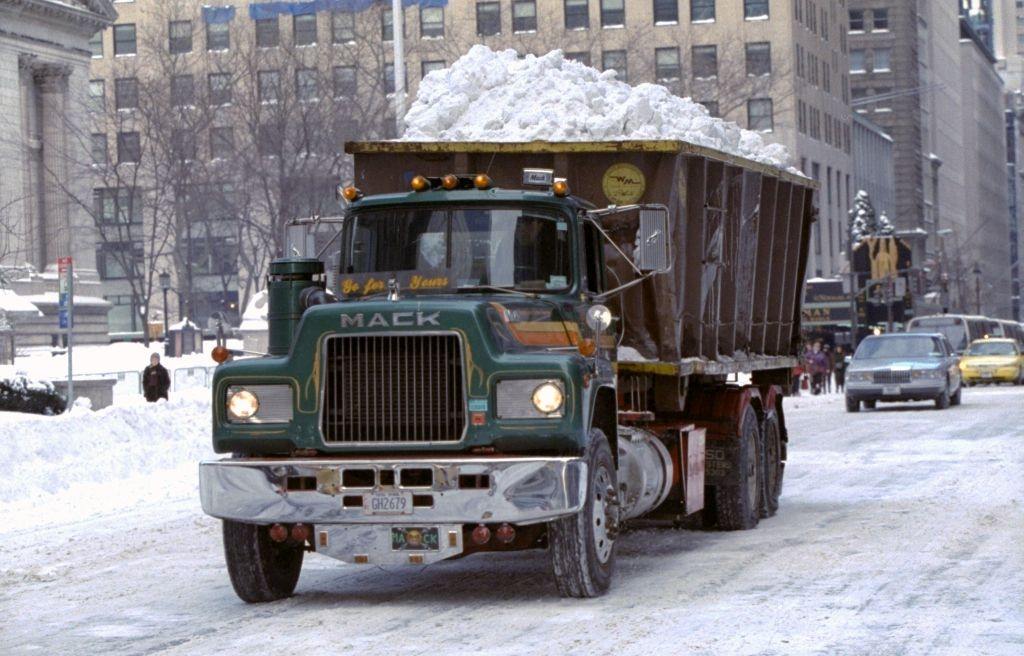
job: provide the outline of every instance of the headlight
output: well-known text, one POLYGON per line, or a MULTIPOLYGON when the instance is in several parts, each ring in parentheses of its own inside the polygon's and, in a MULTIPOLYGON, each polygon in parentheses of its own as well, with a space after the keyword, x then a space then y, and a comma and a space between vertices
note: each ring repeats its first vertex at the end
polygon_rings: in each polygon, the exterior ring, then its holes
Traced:
POLYGON ((535 408, 540 412, 546 415, 552 414, 560 409, 564 401, 564 396, 561 390, 555 383, 549 381, 541 384, 533 391, 532 400, 535 408))
POLYGON ((293 411, 293 388, 289 385, 238 385, 228 387, 225 400, 228 421, 232 423, 286 423, 292 421, 293 411))
POLYGON ((871 379, 871 374, 867 372, 850 372, 848 376, 849 380, 853 382, 863 382, 867 381, 871 379))
POLYGON ((227 404, 228 412, 233 418, 241 420, 247 420, 253 417, 257 412, 259 408, 259 401, 256 395, 247 389, 241 389, 231 393, 228 398, 227 404))
POLYGON ((495 389, 496 415, 498 419, 549 419, 562 417, 566 395, 565 388, 561 380, 553 379, 507 379, 498 381, 495 389))

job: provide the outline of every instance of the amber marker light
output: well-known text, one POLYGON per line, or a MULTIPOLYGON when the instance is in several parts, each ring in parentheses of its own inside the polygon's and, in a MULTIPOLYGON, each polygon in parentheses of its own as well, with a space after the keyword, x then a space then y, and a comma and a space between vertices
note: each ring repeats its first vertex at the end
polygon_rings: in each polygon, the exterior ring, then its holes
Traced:
POLYGON ((417 175, 412 178, 410 185, 412 189, 416 192, 422 192, 427 190, 431 187, 428 179, 421 175, 417 175))
POLYGON ((342 191, 342 196, 347 202, 352 202, 360 198, 362 194, 359 189, 353 186, 346 186, 342 191))
POLYGON ((442 187, 446 190, 451 190, 455 189, 459 185, 459 181, 458 177, 453 174, 448 174, 442 177, 442 187))
POLYGON ((226 362, 231 356, 229 349, 223 345, 217 345, 211 352, 211 358, 219 364, 226 362))
POLYGON ((568 183, 564 180, 559 180, 554 182, 552 186, 552 190, 555 196, 561 197, 565 197, 569 195, 570 191, 568 183))
POLYGON ((490 178, 485 174, 477 174, 474 179, 474 185, 477 189, 484 190, 488 189, 492 186, 492 182, 490 178))

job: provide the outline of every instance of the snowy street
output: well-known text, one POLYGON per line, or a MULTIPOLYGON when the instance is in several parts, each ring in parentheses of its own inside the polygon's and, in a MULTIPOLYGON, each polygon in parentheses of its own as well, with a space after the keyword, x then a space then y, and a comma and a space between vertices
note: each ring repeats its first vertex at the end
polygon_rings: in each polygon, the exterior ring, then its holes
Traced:
MULTIPOLYGON (((307 556, 296 598, 270 605, 246 606, 234 596, 224 569, 218 522, 201 514, 195 494, 145 501, 119 512, 51 523, 42 515, 33 530, 7 528, 0 536, 0 641, 6 653, 121 654, 245 653, 272 648, 274 653, 347 653, 632 654, 683 653, 1018 654, 1024 652, 1024 453, 1018 446, 1024 434, 1024 390, 1007 388, 965 390, 963 406, 940 412, 922 403, 847 416, 839 396, 789 399, 790 457, 781 513, 748 533, 714 533, 645 528, 632 530, 620 542, 617 578, 609 595, 593 602, 558 599, 545 553, 531 552, 498 557, 479 555, 417 570, 350 567, 316 555, 307 556)), ((107 490, 113 498, 125 492, 112 483, 107 490)))

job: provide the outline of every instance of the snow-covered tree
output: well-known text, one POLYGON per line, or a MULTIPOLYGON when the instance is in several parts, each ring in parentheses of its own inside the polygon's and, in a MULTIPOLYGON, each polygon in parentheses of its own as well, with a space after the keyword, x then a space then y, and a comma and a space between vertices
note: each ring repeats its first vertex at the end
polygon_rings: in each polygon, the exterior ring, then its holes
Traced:
POLYGON ((853 242, 857 242, 869 237, 880 237, 891 236, 895 233, 893 226, 884 212, 877 216, 867 191, 859 190, 855 196, 854 205, 849 211, 852 237, 853 242))

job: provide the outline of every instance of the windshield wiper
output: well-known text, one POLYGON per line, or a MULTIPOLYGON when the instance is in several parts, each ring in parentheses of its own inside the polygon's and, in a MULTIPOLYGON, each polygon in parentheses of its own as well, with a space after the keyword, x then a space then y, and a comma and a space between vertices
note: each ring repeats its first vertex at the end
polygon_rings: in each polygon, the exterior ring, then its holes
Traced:
POLYGON ((528 292, 513 288, 490 285, 464 285, 456 288, 456 292, 471 291, 490 291, 502 293, 507 293, 519 295, 530 298, 539 298, 538 293, 528 292))

